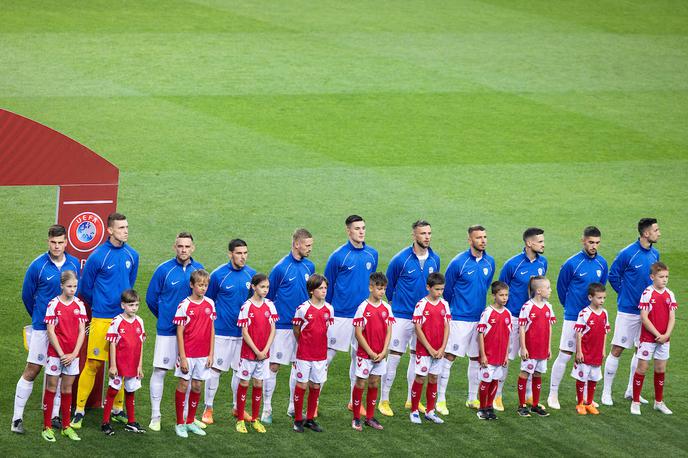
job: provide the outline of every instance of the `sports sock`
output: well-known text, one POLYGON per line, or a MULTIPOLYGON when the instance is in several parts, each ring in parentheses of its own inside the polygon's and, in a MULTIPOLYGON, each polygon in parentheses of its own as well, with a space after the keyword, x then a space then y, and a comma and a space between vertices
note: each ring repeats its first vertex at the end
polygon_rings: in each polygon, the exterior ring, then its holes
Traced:
POLYGON ((479 393, 480 409, 486 409, 488 404, 490 382, 481 381, 479 384, 479 393))
POLYGON ((205 382, 204 399, 204 403, 206 407, 213 408, 214 398, 217 392, 219 386, 220 372, 219 372, 211 368, 209 379, 205 382))
POLYGON ((352 394, 352 398, 353 418, 356 419, 360 419, 360 410, 363 392, 362 388, 355 387, 352 394))
POLYGON ((55 395, 55 392, 52 392, 46 389, 44 393, 43 402, 43 410, 44 424, 44 428, 51 428, 52 426, 51 420, 52 408, 55 395))
POLYGON ((167 370, 159 368, 154 368, 150 378, 150 389, 151 411, 151 418, 160 418, 161 414, 160 409, 164 386, 164 380, 167 370))
POLYGON ((188 419, 189 399, 189 398, 191 391, 191 383, 189 383, 185 394, 184 407, 184 419, 188 419))
POLYGON ((135 392, 125 392, 125 402, 127 415, 129 423, 136 423, 135 414, 135 392))
POLYGON ((633 375, 636 371, 637 366, 638 362, 637 353, 634 353, 630 363, 630 367, 629 378, 625 394, 631 394, 633 389, 633 375))
POLYGON ((576 380, 576 390, 577 404, 583 404, 585 399, 584 395, 586 383, 582 381, 578 380, 576 380))
POLYGON ((400 355, 390 353, 387 358, 387 369, 386 374, 382 377, 381 392, 381 402, 385 401, 389 401, 389 394, 395 379, 397 370, 401 357, 400 355))
POLYGON ((319 388, 310 387, 309 389, 307 409, 307 420, 313 420, 317 409, 320 390, 319 388))
POLYGON ((188 395, 188 403, 189 403, 187 416, 186 417, 186 423, 189 424, 194 423, 195 419, 195 416, 200 398, 200 392, 196 392, 192 390, 188 395))
POLYGON ((467 371, 468 383, 468 401, 474 401, 478 400, 479 371, 480 366, 478 361, 470 359, 468 365, 467 371))
MULTIPOLYGON (((184 405, 186 396, 186 392, 184 391, 175 390, 175 400, 176 422, 178 425, 185 424, 184 417, 184 405)), ((114 395, 113 398, 114 400, 114 395)))
POLYGON ((610 353, 607 357, 604 370, 605 374, 603 381, 603 395, 611 396, 612 392, 612 387, 615 376, 618 369, 619 362, 619 358, 610 353))
POLYGON ((236 406, 237 414, 237 421, 243 421, 244 419, 245 413, 246 397, 248 389, 248 386, 244 386, 240 384, 237 389, 237 402, 236 406))
POLYGON ((375 409, 377 403, 378 387, 373 388, 369 386, 367 391, 366 402, 366 418, 369 420, 374 417, 375 409))
POLYGON ((451 368, 454 361, 449 361, 451 360, 445 358, 443 362, 443 368, 440 377, 438 385, 438 402, 446 402, 446 392, 449 380, 451 368))
POLYGON ((587 393, 586 404, 592 404, 594 400, 594 396, 596 388, 597 382, 595 381, 588 381, 587 384, 587 393))
MULTIPOLYGON (((298 386, 295 387, 293 402, 294 410, 294 421, 301 421, 303 418, 303 406, 306 389, 298 386)), ((309 402, 310 404, 310 397, 309 402)))
POLYGON ((327 366, 329 367, 331 363, 336 355, 336 350, 329 348, 327 350, 327 366))
POLYGON ((267 375, 263 382, 263 412, 272 412, 272 403, 271 405, 272 396, 276 387, 277 373, 268 368, 267 375))
MULTIPOLYGON (((65 429, 71 426, 70 419, 71 421, 71 413, 72 393, 71 392, 67 393, 62 393, 61 400, 61 406, 60 404, 62 417, 61 423, 62 421, 62 428, 65 429)), ((53 413, 53 417, 55 416, 53 413)))
POLYGON ((665 377, 665 373, 659 373, 655 372, 654 375, 655 400, 655 402, 663 402, 663 393, 665 377))
POLYGON ((558 396, 558 392, 559 386, 564 375, 566 370, 566 366, 572 355, 565 353, 560 351, 552 366, 550 381, 550 385, 549 396, 558 396))
POLYGON ((428 381, 426 389, 426 412, 430 412, 435 410, 437 395, 437 383, 432 383, 428 381))
POLYGON ((411 391, 411 411, 414 412, 418 410, 419 408, 420 399, 423 387, 423 383, 421 383, 414 381, 411 391))
POLYGON ((633 376, 633 402, 640 402, 640 396, 645 376, 640 374, 636 372, 633 376))
POLYGON ((499 385, 499 381, 493 379, 490 383, 487 405, 488 408, 492 408, 496 393, 499 385))
POLYGON ((411 398, 411 390, 416 376, 415 372, 416 364, 416 357, 414 352, 410 354, 409 362, 406 375, 407 379, 407 397, 406 402, 410 402, 411 398))
POLYGON ((539 406, 540 395, 541 389, 541 376, 532 376, 532 390, 533 406, 539 406))
MULTIPOLYGON (((356 382, 355 367, 356 356, 352 352, 352 355, 349 372, 350 382, 350 394, 352 395, 354 387, 356 382)), ((353 399, 351 396, 350 401, 350 403, 353 399)))
POLYGON ((519 403, 520 406, 524 406, 526 403, 526 387, 528 380, 527 378, 524 378, 519 375, 517 383, 517 389, 518 393, 519 403))
POLYGON ((102 366, 102 361, 94 360, 89 358, 86 361, 83 369, 79 377, 77 393, 76 412, 83 414, 85 411, 85 407, 94 385, 96 376, 98 371, 102 366))
POLYGON ((503 374, 503 379, 499 381, 498 382, 497 390, 496 391, 496 396, 500 398, 503 394, 503 388, 508 375, 508 364, 504 367, 503 374))
MULTIPOLYGON (((56 388, 55 397, 53 401, 52 412, 52 418, 56 417, 60 415, 61 399, 62 394, 61 391, 62 380, 60 377, 56 388)), ((70 408, 71 410, 71 403, 70 408)))
POLYGON ((526 385, 526 398, 531 398, 533 397, 532 388, 532 375, 529 375, 528 378, 528 382, 526 385))
POLYGON ((296 367, 295 363, 292 363, 290 372, 289 385, 290 389, 289 406, 289 410, 293 410, 294 408, 293 402, 295 390, 297 382, 296 371, 296 367))
POLYGON ((108 387, 106 394, 105 404, 103 410, 103 419, 102 423, 104 424, 110 422, 111 415, 114 399, 117 394, 118 390, 112 387, 108 387))
POLYGON ((252 391, 252 417, 254 421, 260 419, 260 409, 263 391, 262 387, 253 386, 252 391))
POLYGON ((233 371, 231 382, 232 393, 233 403, 233 408, 237 410, 237 397, 238 389, 240 385, 240 380, 237 375, 235 371, 233 371))
POLYGON ((15 392, 14 405, 13 421, 18 419, 22 419, 24 410, 27 402, 32 392, 34 382, 25 380, 23 377, 20 377, 17 383, 15 392))

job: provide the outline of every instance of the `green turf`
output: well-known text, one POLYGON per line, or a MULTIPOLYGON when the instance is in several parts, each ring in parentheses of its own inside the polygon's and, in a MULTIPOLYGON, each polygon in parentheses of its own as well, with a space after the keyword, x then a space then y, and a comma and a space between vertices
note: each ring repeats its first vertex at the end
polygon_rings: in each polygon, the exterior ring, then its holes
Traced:
MULTIPOLYGON (((173 235, 191 229, 197 240, 196 258, 212 269, 224 261, 227 240, 239 236, 249 241, 250 265, 265 272, 288 250, 291 230, 304 225, 315 234, 314 261, 321 272, 329 253, 344 241, 343 219, 352 212, 367 217, 369 243, 380 250, 381 269, 409 241, 410 223, 421 216, 433 222, 433 245, 445 264, 466 245, 465 227, 478 222, 489 227, 489 251, 500 265, 520 248, 520 232, 530 224, 545 227, 551 280, 564 260, 577 250, 581 228, 594 223, 603 230, 602 254, 611 262, 616 252, 636 238, 634 226, 642 215, 659 217, 663 235, 658 247, 671 268, 671 286, 681 303, 688 295, 686 189, 688 174, 688 47, 684 1, 573 2, 444 1, 364 2, 172 1, 67 3, 0 0, 0 105, 63 132, 103 155, 121 169, 119 207, 130 219, 132 245, 142 254, 138 289, 144 291, 155 266, 170 256, 173 235)), ((448 395, 451 412, 445 425, 412 427, 400 406, 405 392, 404 360, 391 397, 398 416, 384 421, 385 431, 354 434, 346 411, 348 362, 338 355, 321 400, 323 435, 293 435, 286 417, 286 372, 281 373, 273 403, 278 414, 267 435, 238 437, 228 419, 229 383, 223 380, 217 399, 217 423, 206 438, 177 439, 173 431, 173 378, 168 377, 163 405, 164 432, 135 437, 120 432, 107 440, 98 430, 100 410, 88 413, 81 443, 46 444, 40 437, 39 387, 35 389, 24 418, 31 433, 24 437, 9 434, 14 388, 26 358, 17 336, 27 320, 19 296, 25 267, 44 247, 45 229, 54 219, 55 188, 0 188, 0 224, 5 261, 0 280, 0 345, 4 350, 0 399, 0 451, 9 456, 47 454, 178 454, 315 455, 486 454, 491 450, 510 455, 688 455, 683 437, 688 424, 688 364, 682 360, 688 330, 680 307, 665 395, 676 415, 665 418, 645 407, 642 417, 632 419, 620 395, 628 373, 628 355, 624 355, 616 382, 618 406, 603 409, 600 418, 578 418, 573 411, 574 385, 567 374, 560 390, 563 410, 546 419, 522 420, 509 410, 497 423, 484 424, 462 405, 466 388, 464 359, 455 364, 448 395)), ((150 420, 147 380, 136 401, 142 425, 150 420)), ((142 314, 152 339, 146 344, 145 367, 151 368, 154 321, 147 309, 142 314)), ((508 409, 516 404, 513 369, 505 392, 508 409)), ((614 313, 615 295, 611 293, 607 308, 614 313)), ((651 398, 651 376, 644 392, 651 398)))

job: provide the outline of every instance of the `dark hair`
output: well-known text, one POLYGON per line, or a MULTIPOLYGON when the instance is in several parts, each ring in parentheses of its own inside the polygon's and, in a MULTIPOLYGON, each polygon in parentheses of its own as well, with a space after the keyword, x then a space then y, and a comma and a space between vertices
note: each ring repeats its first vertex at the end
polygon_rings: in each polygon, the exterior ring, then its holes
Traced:
POLYGON ((544 234, 544 230, 540 228, 534 227, 530 227, 525 230, 523 234, 523 238, 524 244, 528 238, 529 240, 530 238, 535 236, 544 234))
POLYGON ((667 265, 662 262, 658 261, 652 264, 650 269, 652 275, 656 275, 658 272, 663 271, 669 271, 669 269, 667 265))
POLYGON ((584 229, 583 233, 583 237, 587 238, 588 237, 601 237, 601 232, 597 227, 593 226, 589 226, 584 229))
POLYGON ((588 289, 588 294, 589 296, 593 296, 597 293, 606 291, 606 287, 602 283, 596 282, 594 282, 589 284, 588 289))
POLYGON ((485 227, 484 227, 481 225, 473 225, 469 227, 468 228, 468 233, 469 235, 474 232, 479 231, 486 231, 485 227))
POLYGON ((321 286, 323 283, 328 284, 328 282, 325 276, 318 274, 311 274, 307 280, 306 285, 307 292, 311 297, 313 291, 321 286))
POLYGON ((176 238, 187 238, 192 240, 192 241, 194 240, 193 237, 191 233, 187 231, 183 231, 179 233, 176 238))
POLYGON ((107 226, 109 227, 113 227, 115 221, 124 221, 127 219, 126 216, 120 213, 115 212, 110 214, 107 219, 107 226))
POLYGON ((198 283, 199 281, 204 279, 209 280, 210 276, 210 275, 206 270, 202 269, 199 269, 192 272, 190 278, 190 283, 194 285, 198 283))
POLYGON ((642 236, 644 232, 648 229, 653 225, 657 223, 657 219, 655 218, 643 218, 639 220, 638 225, 638 231, 640 236, 642 236))
POLYGON ((500 291, 505 290, 509 290, 509 286, 504 282, 500 281, 493 281, 491 285, 491 294, 495 295, 500 291))
POLYGON ((530 278, 528 286, 529 297, 531 298, 534 297, 537 288, 533 287, 536 282, 539 282, 548 279, 544 276, 538 275, 539 276, 534 276, 530 278))
POLYGON ((132 289, 128 289, 124 291, 123 291, 121 295, 121 302, 124 303, 129 303, 140 302, 140 297, 136 290, 132 289))
POLYGON ((264 281, 268 280, 268 276, 262 273, 257 273, 252 276, 251 280, 251 284, 252 286, 256 286, 263 282, 264 281))
POLYGON ((77 280, 78 282, 78 278, 75 272, 71 270, 66 270, 61 272, 60 279, 60 284, 63 285, 66 281, 71 280, 77 280))
POLYGON ((228 245, 228 249, 231 253, 232 252, 238 247, 247 247, 247 243, 244 240, 236 238, 238 239, 231 239, 228 245))
POLYGON ((430 274, 429 274, 426 282, 427 286, 431 288, 438 285, 442 285, 446 284, 445 276, 442 273, 438 272, 434 272, 430 274))
POLYGON ((385 286, 388 284, 388 280, 384 273, 380 272, 373 272, 370 276, 370 284, 377 286, 385 286))
POLYGON ((64 226, 57 224, 50 226, 48 230, 48 237, 50 238, 54 237, 65 236, 66 234, 66 230, 64 226))
POLYGON ((313 236, 310 231, 304 228, 300 228, 295 230, 292 236, 292 238, 293 242, 304 239, 313 238, 313 236))
POLYGON ((419 227, 422 227, 431 226, 429 222, 428 221, 423 219, 419 219, 412 224, 412 230, 414 230, 419 227))
POLYGON ((353 214, 355 215, 351 215, 346 218, 345 223, 346 227, 350 227, 354 222, 358 222, 361 221, 365 222, 363 218, 361 216, 357 215, 353 214))

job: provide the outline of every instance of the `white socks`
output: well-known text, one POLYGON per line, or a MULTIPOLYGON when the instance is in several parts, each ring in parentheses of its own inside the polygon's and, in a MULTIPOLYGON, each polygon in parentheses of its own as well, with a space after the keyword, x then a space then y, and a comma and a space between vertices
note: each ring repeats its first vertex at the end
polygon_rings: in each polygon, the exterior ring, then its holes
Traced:
POLYGON ((566 370, 566 366, 568 362, 572 357, 572 355, 565 353, 560 351, 552 366, 550 381, 550 387, 549 396, 554 396, 558 397, 558 393, 559 385, 564 375, 566 370))
POLYGON ((235 371, 233 371, 232 375, 231 384, 232 394, 233 404, 233 408, 236 409, 236 401, 237 391, 240 381, 240 380, 237 376, 235 371))
POLYGON ((150 387, 151 413, 151 418, 153 419, 161 417, 160 409, 164 386, 164 380, 167 370, 159 368, 154 368, 150 378, 150 387))
POLYGON ((443 368, 439 379, 438 388, 438 393, 437 402, 446 402, 446 391, 449 379, 451 368, 454 362, 445 358, 443 361, 443 368))
POLYGON ((352 395, 354 387, 356 383, 355 367, 355 357, 356 359, 355 353, 352 352, 352 356, 351 360, 349 373, 350 379, 350 398, 349 403, 352 403, 352 395))
POLYGON ((20 377, 17 383, 16 388, 14 402, 14 408, 13 421, 18 419, 22 419, 25 406, 32 392, 34 382, 25 380, 23 377, 20 377))
POLYGON ((214 398, 217 392, 219 386, 220 372, 212 369, 210 371, 210 377, 205 381, 204 401, 205 407, 213 408, 214 398))
POLYGON ((611 396, 613 382, 618 368, 619 362, 619 358, 615 356, 610 353, 606 360, 604 369, 605 373, 603 379, 604 380, 603 393, 605 395, 611 396))
POLYGON ((269 367, 268 369, 267 376, 263 381, 263 412, 272 412, 272 406, 271 402, 272 398, 276 385, 277 376, 277 372, 273 372, 269 367))
POLYGON ((637 353, 634 353, 632 359, 631 358, 630 368, 629 379, 625 394, 630 394, 632 397, 633 387, 633 383, 634 375, 636 371, 638 362, 637 353))
POLYGON ((507 362, 507 366, 504 367, 504 379, 498 382, 498 387, 496 392, 495 397, 501 397, 503 393, 503 387, 508 375, 508 364, 507 362))
POLYGON ((53 404, 52 414, 51 416, 52 418, 59 417, 61 413, 60 411, 61 399, 61 378, 60 378, 57 385, 53 404))
POLYGON ((467 371, 468 383, 468 401, 478 401, 479 372, 480 365, 478 361, 470 359, 469 362, 467 371))
POLYGON ((386 374, 382 377, 380 402, 389 401, 389 395, 390 391, 395 379, 397 370, 401 357, 402 356, 390 353, 387 358, 387 369, 386 374))
POLYGON ((416 364, 416 360, 415 353, 410 353, 410 357, 408 366, 407 371, 407 398, 406 402, 411 402, 411 392, 414 381, 416 376, 415 372, 416 364))
POLYGON ((294 401, 294 393, 297 382, 295 364, 292 364, 291 367, 289 383, 290 390, 289 405, 289 410, 292 411, 294 410, 293 399, 294 401))

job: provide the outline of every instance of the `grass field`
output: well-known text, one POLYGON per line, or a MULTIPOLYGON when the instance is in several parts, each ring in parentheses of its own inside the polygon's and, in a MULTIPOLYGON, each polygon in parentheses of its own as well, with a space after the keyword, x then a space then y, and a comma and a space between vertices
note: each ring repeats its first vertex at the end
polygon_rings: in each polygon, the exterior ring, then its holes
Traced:
MULTIPOLYGON (((196 258, 212 269, 225 261, 226 242, 236 236, 248 240, 251 266, 266 273, 288 249, 292 229, 307 226, 316 236, 312 258, 321 272, 328 255, 345 240, 343 221, 350 212, 364 215, 368 223, 368 242, 379 250, 382 270, 397 251, 410 243, 410 223, 422 216, 433 223, 434 246, 445 264, 466 246, 465 227, 478 222, 489 228, 489 252, 501 263, 521 249, 520 234, 530 224, 545 227, 551 279, 555 280, 561 262, 578 250, 581 228, 593 223, 603 230, 602 254, 611 262, 616 252, 636 238, 635 224, 641 216, 657 216, 664 234, 657 247, 672 270, 670 285, 681 304, 688 298, 686 187, 688 173, 688 4, 680 1, 378 1, 165 1, 73 2, 0 0, 0 105, 63 132, 107 158, 121 169, 119 209, 129 217, 131 245, 142 254, 137 288, 144 292, 155 266, 172 256, 171 243, 178 230, 191 230, 197 240, 196 258)), ((499 455, 687 456, 688 402, 688 331, 684 308, 679 308, 665 396, 675 414, 668 418, 645 407, 642 417, 631 417, 621 395, 628 372, 629 354, 624 354, 616 384, 617 404, 596 418, 575 416, 573 381, 567 374, 560 392, 563 408, 546 419, 515 417, 515 370, 505 389, 507 410, 498 422, 482 423, 465 406, 465 359, 455 364, 448 394, 450 414, 445 425, 413 427, 401 408, 405 391, 403 362, 391 397, 398 416, 384 421, 385 432, 353 433, 345 406, 348 394, 348 358, 337 356, 321 400, 321 418, 326 434, 295 436, 286 415, 277 415, 267 435, 239 437, 229 419, 229 379, 223 379, 216 403, 217 423, 206 438, 177 439, 173 430, 173 377, 166 380, 163 432, 134 437, 121 433, 106 439, 99 431, 100 410, 88 413, 81 443, 46 444, 40 437, 40 390, 36 386, 24 419, 30 433, 19 437, 9 432, 15 384, 25 362, 19 331, 29 321, 20 300, 21 281, 28 263, 45 248, 45 231, 54 218, 55 188, 0 188, 0 223, 5 260, 0 278, 0 346, 3 352, 0 380, 0 451, 4 456, 87 455, 327 455, 499 455)), ((287 373, 281 372, 273 403, 278 413, 286 409, 287 373)), ((144 425, 150 420, 146 381, 137 398, 137 414, 144 425)), ((152 362, 154 317, 143 310, 150 336, 144 360, 148 370, 152 362)), ((608 310, 615 313, 615 294, 610 295, 608 310)), ((652 398, 650 377, 644 393, 652 398)))

